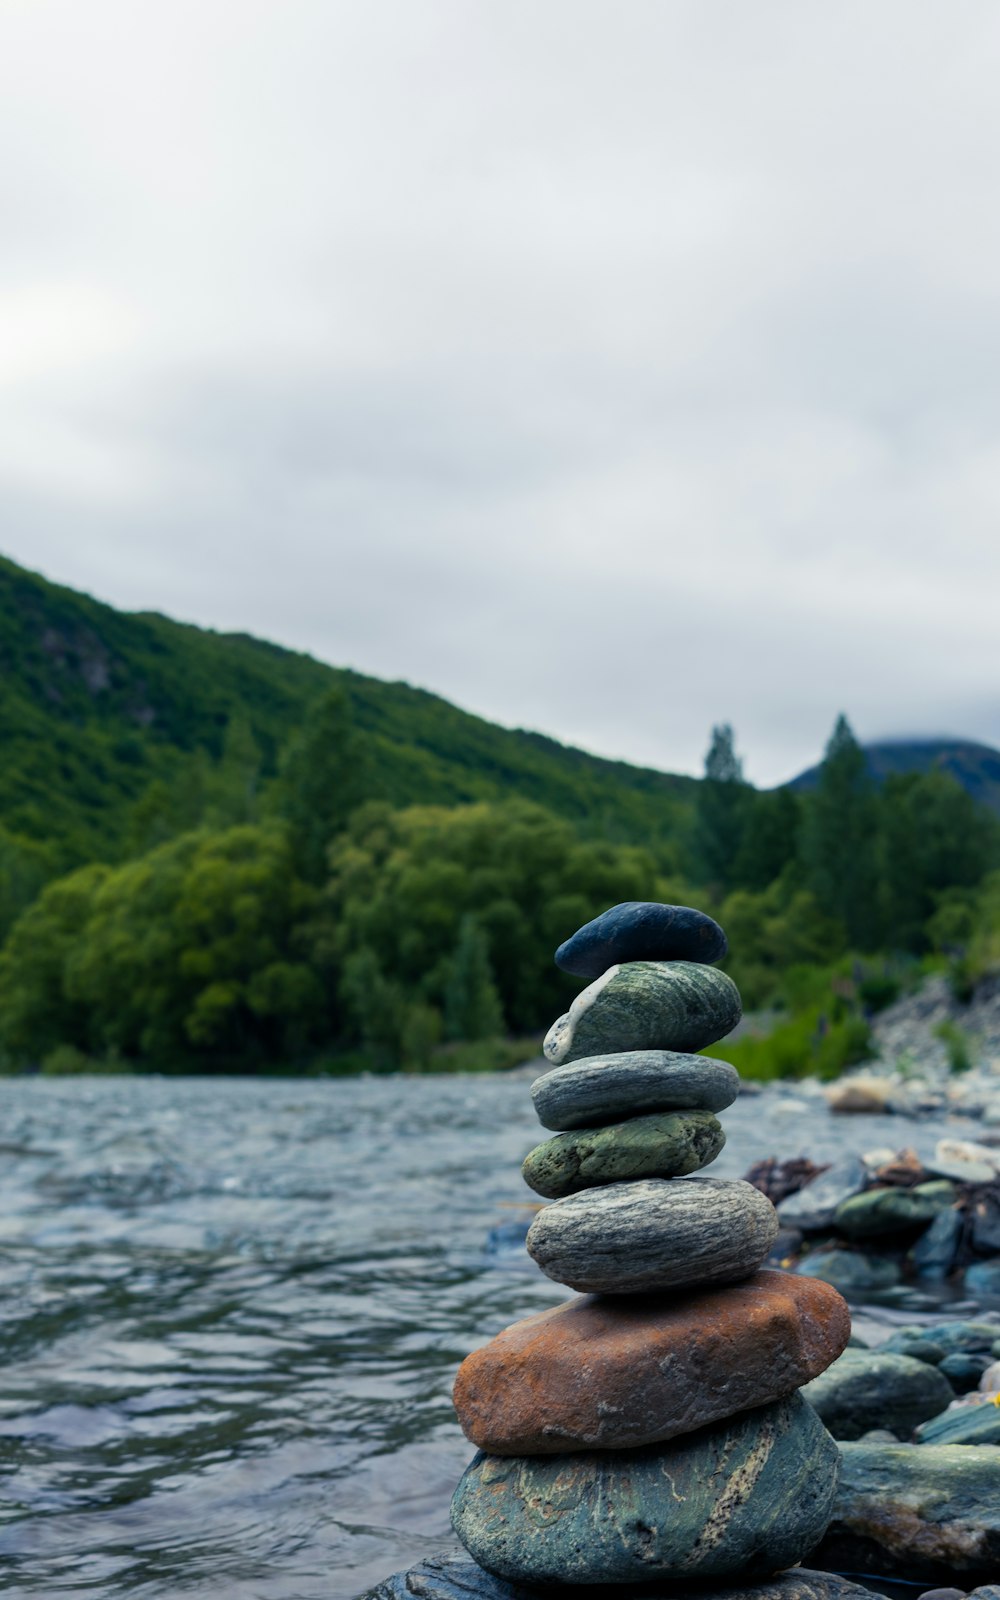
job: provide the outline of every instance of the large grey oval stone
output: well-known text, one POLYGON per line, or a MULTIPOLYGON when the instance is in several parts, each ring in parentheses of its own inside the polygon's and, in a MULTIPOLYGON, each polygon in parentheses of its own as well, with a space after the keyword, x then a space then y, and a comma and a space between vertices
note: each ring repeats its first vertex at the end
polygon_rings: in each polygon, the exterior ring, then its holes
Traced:
POLYGON ((746 1181, 695 1177, 616 1184, 559 1199, 539 1213, 528 1232, 525 1246, 546 1275, 583 1293, 638 1293, 739 1281, 756 1271, 767 1255, 779 1229, 772 1202, 746 1181))
POLYGON ((838 1479, 839 1457, 835 1444, 810 1408, 796 1395, 671 1442, 638 1450, 524 1457, 477 1456, 461 1479, 452 1502, 453 1529, 477 1563, 509 1580, 566 1585, 641 1582, 665 1578, 766 1577, 799 1561, 818 1542, 829 1520, 838 1479))
POLYGON ((535 1147, 526 1158, 521 1170, 527 1184, 540 1194, 553 1199, 597 1186, 646 1178, 670 1178, 694 1173, 716 1159, 725 1144, 725 1133, 715 1116, 705 1110, 637 1117, 604 1127, 563 1133, 535 1147))
POLYGON ((568 1012, 551 1026, 543 1045, 544 1055, 556 1065, 601 1053, 653 1050, 696 1051, 728 1034, 742 1016, 741 998, 734 982, 717 969, 688 962, 662 962, 640 961, 614 966, 577 995, 568 1012))
POLYGON ((734 1103, 741 1089, 737 1071, 728 1063, 697 1055, 663 1051, 634 1051, 584 1057, 553 1069, 533 1082, 531 1093, 537 1115, 544 1127, 554 1130, 596 1126, 627 1116, 684 1109, 703 1109, 716 1113, 734 1103))

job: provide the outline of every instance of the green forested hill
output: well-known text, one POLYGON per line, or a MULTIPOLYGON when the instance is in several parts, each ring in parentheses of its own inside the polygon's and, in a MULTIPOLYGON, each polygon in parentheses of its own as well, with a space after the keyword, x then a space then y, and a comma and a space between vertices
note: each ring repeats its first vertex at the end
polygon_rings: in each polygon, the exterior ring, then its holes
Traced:
POLYGON ((94 859, 118 859, 151 842, 143 831, 158 805, 173 805, 175 826, 200 821, 200 797, 235 730, 255 747, 263 780, 275 772, 278 755, 313 703, 334 684, 344 686, 365 739, 369 792, 398 805, 520 797, 537 801, 595 836, 624 841, 663 842, 688 819, 695 781, 600 759, 536 734, 503 729, 406 684, 382 682, 243 635, 223 635, 151 614, 126 614, 0 559, 0 828, 42 847, 52 868, 94 859))
POLYGON ((602 760, 535 734, 502 729, 408 685, 378 681, 242 635, 222 635, 150 614, 126 615, 0 559, 0 1070, 83 1070, 96 1062, 142 1070, 249 1070, 321 1060, 364 1069, 453 1066, 466 1044, 508 1050, 499 1036, 539 1031, 563 1006, 574 985, 551 964, 551 950, 579 924, 618 899, 680 900, 716 911, 731 937, 730 965, 748 1005, 789 1011, 752 1071, 834 1070, 869 1049, 868 1014, 927 960, 946 964, 964 993, 1000 961, 1000 825, 948 770, 890 771, 878 785, 845 717, 839 717, 814 786, 762 792, 745 782, 730 727, 715 728, 702 782, 602 760))

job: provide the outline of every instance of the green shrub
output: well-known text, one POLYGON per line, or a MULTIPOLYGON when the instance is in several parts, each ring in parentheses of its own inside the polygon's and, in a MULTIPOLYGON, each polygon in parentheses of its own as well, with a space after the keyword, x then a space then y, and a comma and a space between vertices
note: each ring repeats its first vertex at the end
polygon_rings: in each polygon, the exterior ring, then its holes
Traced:
POLYGON ((969 1036, 962 1028, 949 1019, 944 1019, 933 1028, 933 1035, 945 1045, 948 1057, 949 1069, 955 1072, 969 1071, 973 1065, 969 1036))
POLYGON ((47 1076, 65 1076, 89 1073, 93 1070, 93 1063, 84 1053, 71 1044, 62 1044, 56 1046, 45 1055, 41 1064, 42 1073, 47 1076))

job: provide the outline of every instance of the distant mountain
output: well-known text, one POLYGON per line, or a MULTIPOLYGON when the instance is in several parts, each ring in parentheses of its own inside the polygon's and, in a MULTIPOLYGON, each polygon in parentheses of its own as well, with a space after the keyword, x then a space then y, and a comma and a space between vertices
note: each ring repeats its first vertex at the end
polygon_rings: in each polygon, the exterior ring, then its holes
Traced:
MULTIPOLYGON (((989 746, 968 740, 938 738, 885 740, 864 746, 868 769, 875 781, 881 782, 893 774, 922 773, 937 770, 949 773, 975 800, 1000 814, 1000 751, 989 746)), ((817 764, 791 780, 787 787, 794 790, 808 790, 815 786, 820 770, 817 764)))
POLYGON ((149 810, 156 791, 192 791, 219 762, 234 722, 250 730, 265 778, 275 771, 280 750, 322 692, 339 683, 351 698, 356 723, 368 737, 373 792, 395 804, 446 804, 516 797, 538 801, 595 837, 640 844, 666 839, 688 818, 697 781, 599 758, 538 734, 499 727, 425 691, 341 669, 246 635, 219 634, 152 614, 129 614, 46 580, 0 556, 0 829, 44 846, 54 866, 120 857, 136 847, 135 818, 149 810))

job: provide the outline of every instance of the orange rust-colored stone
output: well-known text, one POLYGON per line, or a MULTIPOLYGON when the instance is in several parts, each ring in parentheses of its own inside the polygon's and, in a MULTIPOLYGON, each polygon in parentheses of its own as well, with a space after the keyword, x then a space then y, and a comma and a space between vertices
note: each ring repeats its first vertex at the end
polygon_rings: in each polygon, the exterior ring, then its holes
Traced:
POLYGON ((638 1447, 686 1434, 733 1414, 782 1398, 826 1369, 847 1346, 851 1313, 837 1290, 818 1280, 764 1269, 742 1283, 700 1293, 627 1298, 581 1297, 513 1325, 461 1363, 454 1389, 454 1403, 465 1434, 488 1455, 524 1455, 638 1447))

